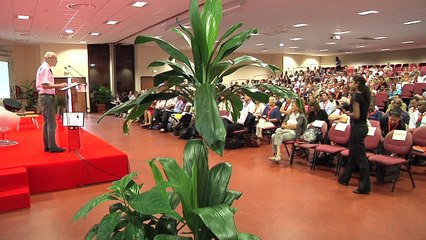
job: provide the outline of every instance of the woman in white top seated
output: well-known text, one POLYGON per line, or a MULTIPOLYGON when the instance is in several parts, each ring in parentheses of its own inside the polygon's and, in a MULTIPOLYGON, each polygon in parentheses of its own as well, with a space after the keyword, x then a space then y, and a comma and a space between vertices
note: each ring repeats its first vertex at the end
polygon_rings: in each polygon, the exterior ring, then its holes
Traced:
POLYGON ((280 147, 283 141, 295 140, 295 139, 299 138, 306 129, 307 124, 307 120, 305 115, 300 107, 296 104, 292 104, 291 114, 287 115, 282 124, 280 129, 279 127, 272 136, 272 146, 273 156, 268 159, 277 162, 281 160, 281 156, 280 147))

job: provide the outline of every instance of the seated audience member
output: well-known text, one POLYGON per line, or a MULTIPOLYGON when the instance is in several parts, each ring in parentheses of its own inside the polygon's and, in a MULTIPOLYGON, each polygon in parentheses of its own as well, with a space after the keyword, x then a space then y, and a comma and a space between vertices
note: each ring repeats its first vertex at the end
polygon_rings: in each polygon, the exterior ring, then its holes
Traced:
POLYGON ((394 100, 399 99, 401 100, 401 109, 405 111, 407 110, 407 106, 406 103, 403 102, 399 94, 395 94, 391 101, 390 100, 390 104, 389 104, 387 109, 386 112, 388 112, 392 110, 393 110, 393 104, 394 100))
POLYGON ((280 120, 280 114, 279 109, 275 104, 275 100, 274 96, 269 98, 269 103, 265 108, 261 116, 257 125, 256 126, 256 135, 258 139, 258 143, 262 137, 262 130, 265 128, 270 128, 279 126, 280 120))
POLYGON ((280 147, 284 140, 285 141, 294 140, 300 137, 306 129, 307 122, 306 117, 302 110, 297 104, 293 104, 291 112, 284 120, 280 128, 277 128, 271 139, 272 141, 272 146, 273 156, 268 159, 275 161, 281 161, 281 156, 280 147))
POLYGON ((324 121, 326 122, 328 127, 330 127, 330 122, 329 122, 327 113, 322 109, 320 109, 318 102, 315 100, 310 100, 312 101, 308 102, 308 113, 307 122, 310 123, 315 122, 313 121, 318 120, 324 121))
POLYGON ((390 88, 388 92, 388 96, 389 98, 394 97, 395 93, 396 94, 400 95, 401 94, 401 90, 396 88, 396 84, 395 83, 391 83, 393 84, 390 84, 389 88, 390 86, 390 88))
POLYGON ((167 109, 164 112, 163 110, 162 120, 160 128, 160 132, 166 132, 168 131, 167 126, 169 119, 172 114, 184 112, 182 111, 185 109, 186 101, 187 103, 186 99, 181 96, 177 96, 177 101, 173 108, 167 109))
POLYGON ((403 102, 401 98, 395 97, 391 103, 389 107, 391 107, 391 111, 390 109, 389 112, 395 110, 399 112, 401 120, 403 124, 409 124, 409 120, 410 118, 408 113, 402 109, 403 102))
POLYGON ((419 118, 420 114, 419 110, 418 109, 418 104, 419 98, 415 96, 411 99, 409 107, 410 105, 410 107, 408 111, 409 117, 408 129, 411 131, 412 131, 416 128, 416 124, 419 118))
POLYGON ((380 120, 384 115, 384 113, 377 108, 376 107, 374 103, 371 103, 369 107, 368 120, 371 120, 380 121, 380 120))
POLYGON ((144 116, 143 123, 139 125, 142 127, 147 127, 151 126, 152 121, 153 117, 154 109, 156 105, 156 104, 155 100, 148 109, 144 111, 144 113, 143 118, 144 116))
POLYGON ((265 106, 265 104, 261 102, 257 101, 255 103, 255 109, 253 115, 256 119, 258 122, 258 119, 262 116, 265 106))
POLYGON ((282 119, 284 119, 286 115, 287 115, 291 112, 291 108, 294 101, 291 99, 287 98, 286 100, 285 98, 285 101, 282 105, 280 109, 280 111, 282 119))
POLYGON ((255 105, 251 98, 247 95, 245 95, 244 98, 243 108, 240 112, 240 116, 235 123, 234 121, 233 123, 232 117, 227 117, 222 118, 224 123, 225 128, 227 132, 227 133, 231 133, 234 131, 243 129, 246 119, 250 112, 252 115, 255 109, 255 105))
POLYGON ((393 130, 406 130, 406 126, 403 122, 401 118, 400 112, 393 110, 383 117, 382 117, 380 121, 380 125, 382 132, 382 136, 383 138, 387 135, 386 134, 393 130))
POLYGON ((325 92, 324 91, 321 95, 321 102, 319 104, 320 108, 326 111, 327 114, 329 115, 333 112, 335 108, 334 104, 330 101, 328 94, 325 92))
POLYGON ((417 107, 420 114, 417 121, 416 122, 416 127, 426 126, 426 100, 420 100, 417 107))
POLYGON ((342 98, 339 106, 333 113, 328 116, 329 121, 335 123, 342 123, 349 124, 350 122, 350 117, 344 112, 349 110, 350 105, 349 104, 350 100, 346 98, 342 98))

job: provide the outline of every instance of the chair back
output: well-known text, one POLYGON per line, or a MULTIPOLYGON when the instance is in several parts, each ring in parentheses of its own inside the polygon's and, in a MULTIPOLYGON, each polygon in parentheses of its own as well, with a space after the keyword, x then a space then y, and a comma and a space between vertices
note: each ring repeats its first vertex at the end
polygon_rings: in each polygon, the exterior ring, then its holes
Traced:
POLYGON ((407 134, 405 140, 397 140, 393 139, 394 130, 392 130, 385 136, 384 143, 384 147, 387 152, 394 153, 398 155, 407 155, 411 149, 412 147, 413 141, 413 137, 412 133, 408 131, 406 132, 407 134))
POLYGON ((401 97, 404 98, 411 98, 412 94, 414 90, 414 84, 405 84, 402 86, 401 93, 401 97))
POLYGON ((249 132, 253 132, 251 131, 255 130, 256 124, 256 119, 253 114, 249 112, 245 121, 244 126, 245 127, 246 127, 249 132))
MULTIPOLYGON (((373 136, 367 135, 364 140, 365 148, 368 150, 374 150, 378 148, 380 144, 381 140, 381 131, 380 126, 373 126, 373 124, 372 123, 372 127, 375 127, 374 135, 373 136)), ((375 122, 377 122, 376 120, 375 122)))
POLYGON ((413 94, 418 94, 422 95, 425 90, 426 90, 426 83, 418 83, 414 84, 413 94))
POLYGON ((377 127, 375 128, 380 127, 380 122, 375 120, 368 120, 370 123, 372 127, 377 127))
POLYGON ((346 145, 347 145, 350 137, 351 126, 348 123, 346 126, 345 131, 342 131, 336 130, 336 126, 339 124, 336 124, 332 126, 328 133, 329 140, 334 143, 341 146, 346 145))
POLYGON ((386 92, 380 92, 376 94, 376 104, 379 108, 379 109, 383 110, 385 108, 387 100, 388 100, 388 93, 386 92))
MULTIPOLYGON (((328 128, 327 122, 323 121, 323 124, 322 124, 320 129, 322 134, 321 137, 320 143, 321 142, 325 139, 327 134, 328 128)), ((315 127, 311 124, 313 123, 309 123, 306 128, 306 129, 311 128, 315 127)))
POLYGON ((423 126, 416 128, 413 133, 413 144, 415 145, 422 146, 426 146, 426 126, 423 126))

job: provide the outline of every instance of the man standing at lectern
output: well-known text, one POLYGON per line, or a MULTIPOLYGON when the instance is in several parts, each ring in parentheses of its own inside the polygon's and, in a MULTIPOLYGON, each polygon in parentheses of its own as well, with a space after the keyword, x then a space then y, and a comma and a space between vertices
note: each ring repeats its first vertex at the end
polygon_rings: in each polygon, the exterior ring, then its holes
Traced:
POLYGON ((42 111, 44 123, 43 127, 43 131, 44 151, 52 153, 63 152, 66 150, 61 148, 56 144, 55 137, 56 126, 57 128, 55 117, 55 103, 54 98, 56 93, 55 89, 66 87, 68 83, 56 84, 54 83, 54 79, 51 67, 55 67, 57 63, 57 55, 53 52, 46 52, 44 57, 44 61, 38 69, 36 77, 36 87, 38 91, 38 101, 42 111))

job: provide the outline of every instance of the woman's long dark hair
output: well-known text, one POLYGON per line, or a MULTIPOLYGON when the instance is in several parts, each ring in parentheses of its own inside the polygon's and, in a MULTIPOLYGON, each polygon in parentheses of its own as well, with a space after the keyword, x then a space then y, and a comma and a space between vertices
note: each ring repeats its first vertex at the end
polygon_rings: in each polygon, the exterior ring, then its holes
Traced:
POLYGON ((362 94, 363 96, 366 100, 368 104, 368 107, 371 103, 371 92, 369 88, 369 87, 366 86, 366 81, 364 77, 359 75, 355 75, 353 78, 353 81, 359 83, 358 85, 358 89, 362 94))

